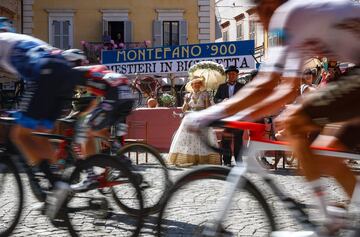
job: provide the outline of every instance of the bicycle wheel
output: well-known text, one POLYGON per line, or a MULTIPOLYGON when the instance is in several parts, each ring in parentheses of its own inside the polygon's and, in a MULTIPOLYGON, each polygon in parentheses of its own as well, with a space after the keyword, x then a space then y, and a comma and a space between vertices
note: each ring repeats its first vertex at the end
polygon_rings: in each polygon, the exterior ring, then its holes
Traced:
MULTIPOLYGON (((181 177, 168 192, 160 211, 157 226, 158 236, 205 236, 202 232, 207 225, 211 224, 213 219, 216 217, 219 204, 222 204, 225 187, 225 181, 230 169, 224 167, 206 166, 192 170, 181 177)), ((271 210, 263 196, 254 185, 244 177, 245 185, 243 189, 239 189, 225 218, 222 223, 221 234, 219 231, 216 236, 227 236, 224 233, 230 232, 233 236, 268 236, 272 231, 276 230, 275 222, 271 210)))
POLYGON ((9 236, 12 231, 14 230, 20 219, 23 207, 23 188, 21 180, 19 174, 18 170, 15 165, 11 159, 5 156, 0 156, 0 201, 1 205, 0 214, 0 236, 9 236))
POLYGON ((92 156, 85 160, 77 162, 76 167, 70 178, 69 182, 73 184, 78 182, 79 176, 81 181, 87 174, 87 170, 92 169, 97 176, 97 188, 80 192, 74 192, 68 199, 65 205, 66 216, 65 221, 68 226, 69 231, 72 236, 99 236, 115 235, 120 236, 137 236, 142 226, 143 218, 141 211, 143 207, 143 199, 139 185, 140 181, 137 175, 132 173, 124 162, 112 156, 102 154, 98 154, 92 156), (115 194, 112 188, 118 187, 123 190, 124 199, 128 200, 126 204, 139 211, 140 214, 131 216, 121 211, 116 203, 115 194), (96 190, 101 189, 101 193, 96 190))
MULTIPOLYGON (((165 192, 171 185, 168 172, 167 166, 161 154, 154 148, 149 145, 141 143, 135 143, 126 145, 119 150, 117 154, 119 158, 126 158, 131 160, 131 162, 135 168, 135 172, 140 173, 143 179, 143 184, 147 186, 143 189, 144 202, 144 209, 145 213, 150 214, 156 213, 158 211, 165 192)), ((123 196, 123 189, 115 187, 113 187, 119 206, 128 213, 137 213, 138 210, 128 206, 124 199, 127 196, 123 196)))

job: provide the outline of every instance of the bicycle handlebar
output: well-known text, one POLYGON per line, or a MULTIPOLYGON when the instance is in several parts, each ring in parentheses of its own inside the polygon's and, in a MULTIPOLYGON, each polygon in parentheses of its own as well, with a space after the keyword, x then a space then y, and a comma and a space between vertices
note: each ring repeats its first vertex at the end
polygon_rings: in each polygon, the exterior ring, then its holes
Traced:
POLYGON ((226 151, 224 149, 216 147, 210 143, 208 133, 210 127, 216 127, 234 130, 248 130, 258 135, 263 134, 265 131, 266 126, 263 124, 251 122, 237 121, 224 119, 222 120, 214 121, 206 127, 200 130, 199 134, 202 141, 210 148, 216 152, 222 154, 226 151))

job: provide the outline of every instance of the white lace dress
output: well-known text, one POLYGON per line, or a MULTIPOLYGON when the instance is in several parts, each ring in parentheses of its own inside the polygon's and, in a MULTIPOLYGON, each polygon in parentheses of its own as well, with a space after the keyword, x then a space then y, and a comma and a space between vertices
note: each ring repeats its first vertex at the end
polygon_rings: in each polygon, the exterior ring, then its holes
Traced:
MULTIPOLYGON (((209 148, 203 143, 198 135, 190 132, 184 129, 182 122, 174 137, 170 148, 169 155, 169 162, 174 165, 181 166, 188 166, 202 164, 214 164, 218 165, 221 164, 220 155, 216 153, 209 148)), ((185 97, 190 99, 189 103, 190 109, 187 113, 191 113, 191 111, 198 111, 205 108, 207 103, 206 101, 209 101, 209 95, 205 90, 204 92, 192 93, 187 94, 185 97)), ((209 139, 213 145, 218 146, 215 132, 213 130, 209 130, 209 139)))

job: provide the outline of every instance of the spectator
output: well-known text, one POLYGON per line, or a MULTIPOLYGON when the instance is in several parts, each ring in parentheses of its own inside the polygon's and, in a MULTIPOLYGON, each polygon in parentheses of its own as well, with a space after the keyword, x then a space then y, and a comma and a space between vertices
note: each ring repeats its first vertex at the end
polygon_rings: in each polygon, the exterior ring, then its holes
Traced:
POLYGON ((302 83, 300 87, 300 94, 302 95, 307 93, 312 92, 316 89, 316 85, 313 84, 314 80, 315 74, 311 69, 306 69, 303 74, 302 81, 302 83))
MULTIPOLYGON (((169 155, 169 161, 173 164, 179 166, 188 166, 200 164, 220 164, 220 159, 219 155, 208 148, 201 140, 197 134, 187 131, 181 124, 174 137, 170 148, 169 155)), ((205 90, 203 77, 201 77, 192 79, 187 85, 186 88, 189 93, 185 95, 184 104, 182 108, 184 113, 187 113, 193 111, 198 111, 206 108, 210 106, 209 94, 205 90)), ((214 130, 209 130, 209 139, 215 147, 217 144, 217 139, 214 130)))
POLYGON ((124 47, 124 41, 122 37, 122 35, 123 34, 119 33, 116 35, 116 39, 114 39, 114 42, 118 49, 120 49, 124 47))
POLYGON ((148 108, 153 108, 157 107, 158 103, 157 102, 154 98, 150 98, 147 100, 147 104, 148 108))
MULTIPOLYGON (((243 135, 243 131, 229 132, 231 131, 225 131, 222 137, 221 145, 225 152, 223 155, 223 164, 227 166, 231 166, 231 156, 232 158, 231 143, 233 142, 235 161, 242 161, 242 153, 241 148, 243 140, 242 139, 243 135)), ((231 65, 227 68, 225 72, 227 77, 227 82, 220 85, 214 97, 214 102, 217 103, 224 101, 228 99, 232 96, 239 90, 240 90, 243 85, 237 81, 239 71, 236 66, 231 65)))

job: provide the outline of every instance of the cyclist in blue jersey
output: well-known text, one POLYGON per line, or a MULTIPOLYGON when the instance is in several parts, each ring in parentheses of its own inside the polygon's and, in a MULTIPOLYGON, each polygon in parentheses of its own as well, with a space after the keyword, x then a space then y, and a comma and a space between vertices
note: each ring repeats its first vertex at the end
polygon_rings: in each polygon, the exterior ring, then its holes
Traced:
POLYGON ((9 20, 2 17, 0 21, 0 67, 12 73, 20 76, 25 83, 25 91, 21 99, 19 110, 15 113, 16 123, 11 129, 10 138, 27 160, 30 165, 38 165, 50 181, 54 188, 52 195, 48 195, 46 212, 52 220, 56 217, 71 187, 53 175, 49 168, 49 163, 55 160, 55 151, 47 139, 33 136, 31 132, 50 132, 54 126, 54 122, 61 114, 66 98, 71 98, 76 85, 85 86, 109 99, 101 103, 89 122, 93 130, 100 130, 106 126, 115 119, 114 115, 130 113, 133 101, 128 95, 128 81, 121 76, 109 71, 103 66, 97 66, 77 69, 66 59, 67 55, 60 50, 55 48, 40 40, 31 36, 15 33, 9 20), (123 97, 117 96, 120 92, 123 97))

